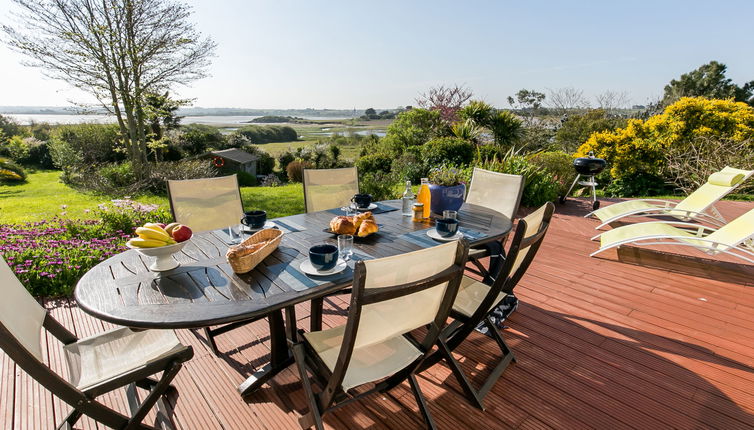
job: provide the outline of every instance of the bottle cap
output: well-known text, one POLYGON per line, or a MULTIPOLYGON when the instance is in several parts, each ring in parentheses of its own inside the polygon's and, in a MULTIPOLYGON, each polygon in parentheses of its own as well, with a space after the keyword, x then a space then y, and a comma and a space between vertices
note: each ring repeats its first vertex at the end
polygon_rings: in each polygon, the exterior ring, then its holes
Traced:
POLYGON ((425 203, 414 203, 413 206, 415 209, 418 208, 423 208, 424 204, 425 203))

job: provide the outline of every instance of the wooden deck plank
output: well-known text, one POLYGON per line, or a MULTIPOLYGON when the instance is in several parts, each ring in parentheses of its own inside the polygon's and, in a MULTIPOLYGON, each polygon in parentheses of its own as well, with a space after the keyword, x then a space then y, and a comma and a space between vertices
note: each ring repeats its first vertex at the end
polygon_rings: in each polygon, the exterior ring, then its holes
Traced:
MULTIPOLYGON (((699 428, 744 429, 754 427, 754 284, 736 279, 735 266, 747 275, 754 267, 717 263, 691 250, 682 255, 701 267, 687 273, 675 267, 661 268, 670 261, 662 249, 654 263, 651 251, 636 258, 635 251, 614 253, 601 258, 587 257, 599 244, 591 240, 597 221, 581 218, 588 210, 588 202, 574 198, 559 207, 537 258, 516 289, 522 304, 508 321, 504 336, 519 359, 506 371, 485 400, 487 411, 480 411, 465 401, 450 370, 441 363, 427 370, 418 379, 440 429, 486 428, 518 429, 587 428, 699 428)), ((208 348, 201 332, 177 330, 181 341, 194 347, 195 356, 174 380, 178 391, 169 397, 177 429, 294 429, 307 407, 295 368, 286 369, 246 401, 237 396, 236 385, 269 359, 268 323, 262 320, 216 337, 221 354, 216 357, 208 348)), ((35 383, 0 351, 0 429, 52 428, 71 408, 35 383)), ((325 416, 327 429, 359 428, 404 430, 424 427, 408 384, 403 384, 386 394, 373 396, 325 416)), ((457 351, 459 360, 478 385, 499 353, 491 339, 474 333, 457 351)), ((64 302, 48 303, 53 316, 81 338, 112 328, 64 302)), ((327 297, 323 325, 330 328, 344 323, 349 295, 327 297)), ((58 343, 45 333, 45 353, 51 368, 66 373, 58 343)), ((724 201, 718 207, 729 220, 749 209, 752 203, 724 201)), ((124 412, 128 409, 121 393, 103 396, 103 402, 124 412)), ((297 306, 298 327, 308 328, 308 302, 297 306)), ((99 429, 93 421, 83 418, 76 428, 99 429)))

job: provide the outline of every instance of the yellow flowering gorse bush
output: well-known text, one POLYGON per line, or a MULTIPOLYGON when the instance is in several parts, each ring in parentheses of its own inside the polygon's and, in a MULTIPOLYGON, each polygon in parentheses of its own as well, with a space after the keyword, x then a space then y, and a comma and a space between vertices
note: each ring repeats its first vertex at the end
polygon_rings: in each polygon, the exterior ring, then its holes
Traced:
POLYGON ((575 156, 583 157, 593 150, 596 156, 606 159, 610 164, 610 173, 613 178, 627 177, 640 171, 661 176, 665 163, 664 151, 671 146, 675 149, 680 149, 693 139, 705 137, 710 138, 722 138, 737 142, 754 139, 754 108, 744 103, 727 100, 712 100, 701 97, 684 97, 665 109, 663 113, 649 118, 645 121, 634 119, 630 120, 625 128, 620 128, 612 132, 600 132, 592 134, 589 138, 578 150, 575 156))

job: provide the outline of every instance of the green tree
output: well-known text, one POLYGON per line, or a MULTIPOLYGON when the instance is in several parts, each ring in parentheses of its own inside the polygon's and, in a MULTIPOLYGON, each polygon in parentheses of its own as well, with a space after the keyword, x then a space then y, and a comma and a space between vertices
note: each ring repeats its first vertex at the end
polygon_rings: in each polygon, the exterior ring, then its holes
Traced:
POLYGON ((607 131, 612 131, 618 128, 626 126, 627 121, 626 119, 608 115, 606 111, 602 109, 592 109, 583 114, 573 114, 565 121, 555 134, 555 143, 564 151, 571 153, 575 152, 593 133, 607 131))
POLYGON ((683 74, 678 80, 673 79, 664 89, 664 94, 662 102, 662 106, 668 106, 683 97, 706 97, 712 99, 731 99, 754 106, 754 81, 749 81, 741 87, 733 83, 731 79, 725 76, 727 66, 716 61, 712 61, 688 73, 683 74))
POLYGON ((22 135, 22 128, 13 118, 1 115, 0 116, 0 145, 6 140, 16 135, 22 135))
POLYGON ((377 114, 376 113, 376 110, 373 108, 367 108, 364 113, 368 116, 377 114))
POLYGON ((417 146, 422 145, 432 138, 444 135, 443 123, 439 111, 416 108, 400 113, 397 117, 395 121, 388 126, 386 136, 384 140, 390 151, 400 155, 407 147, 417 146))
POLYGON ((101 106, 116 117, 122 141, 137 175, 142 178, 148 175, 148 163, 146 99, 148 93, 160 93, 177 84, 184 84, 203 77, 216 44, 196 31, 190 19, 192 12, 190 7, 177 1, 149 0, 13 0, 17 7, 17 26, 3 25, 7 45, 30 58, 30 65, 41 69, 51 78, 62 80, 95 97, 101 106))

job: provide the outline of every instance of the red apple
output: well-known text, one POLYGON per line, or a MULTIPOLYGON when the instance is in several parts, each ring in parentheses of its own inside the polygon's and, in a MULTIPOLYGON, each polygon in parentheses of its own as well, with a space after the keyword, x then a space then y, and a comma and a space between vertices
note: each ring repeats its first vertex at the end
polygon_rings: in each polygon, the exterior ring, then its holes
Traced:
POLYGON ((158 223, 158 224, 161 228, 165 229, 167 225, 163 223, 158 223))
POLYGON ((172 230, 172 235, 173 239, 177 242, 182 242, 187 240, 191 238, 192 234, 192 230, 188 227, 184 225, 180 225, 172 230))

